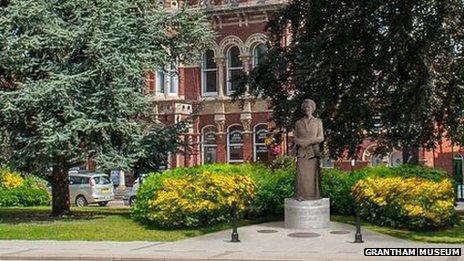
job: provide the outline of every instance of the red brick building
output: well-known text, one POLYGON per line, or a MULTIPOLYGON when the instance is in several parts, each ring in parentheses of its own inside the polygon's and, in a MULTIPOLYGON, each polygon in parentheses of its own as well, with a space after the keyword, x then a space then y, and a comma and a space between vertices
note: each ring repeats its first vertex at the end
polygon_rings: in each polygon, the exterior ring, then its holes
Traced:
MULTIPOLYGON (((150 73, 148 81, 148 91, 153 100, 155 117, 161 122, 173 123, 195 112, 194 120, 189 132, 185 137, 191 144, 189 153, 181 153, 169 156, 169 167, 190 166, 211 162, 227 162, 232 163, 262 160, 267 161, 270 157, 263 140, 271 124, 272 113, 266 100, 245 100, 243 107, 236 103, 231 102, 230 96, 237 84, 229 79, 241 71, 247 72, 259 62, 266 50, 266 35, 264 30, 269 17, 285 4, 286 0, 194 0, 189 2, 190 8, 203 10, 207 15, 213 27, 217 33, 217 37, 209 50, 202 54, 201 60, 194 64, 179 65, 178 74, 169 74, 161 72, 150 73)), ((421 151, 420 158, 425 165, 441 168, 451 173, 456 170, 462 172, 462 162, 461 149, 453 146, 446 141, 434 151, 421 151)), ((394 166, 402 163, 402 155, 400 151, 394 151, 383 157, 374 154, 375 143, 367 141, 362 144, 356 163, 355 168, 367 166, 386 165, 394 166)), ((332 160, 327 158, 323 160, 323 167, 339 167, 343 169, 350 169, 350 160, 332 160)), ((184 3, 175 1, 166 2, 167 8, 176 8, 184 3)), ((286 135, 283 135, 282 148, 286 151, 286 135)))
MULTIPOLYGON (((255 100, 246 100, 243 107, 238 103, 232 103, 230 96, 236 87, 236 82, 231 80, 236 74, 248 71, 259 62, 266 51, 266 36, 263 30, 270 16, 286 2, 281 0, 223 1, 205 0, 207 1, 189 1, 191 9, 201 9, 206 12, 217 35, 216 39, 209 50, 202 54, 201 59, 197 64, 179 65, 178 74, 171 74, 161 71, 150 73, 148 83, 148 91, 154 102, 154 113, 157 120, 167 123, 173 123, 188 116, 194 111, 195 115, 189 134, 184 137, 190 141, 189 153, 181 153, 169 156, 170 167, 199 165, 208 162, 246 162, 260 160, 267 161, 268 153, 264 141, 269 127, 271 114, 267 101, 261 99, 255 100)), ((180 3, 172 1, 170 8, 176 8, 180 3)))

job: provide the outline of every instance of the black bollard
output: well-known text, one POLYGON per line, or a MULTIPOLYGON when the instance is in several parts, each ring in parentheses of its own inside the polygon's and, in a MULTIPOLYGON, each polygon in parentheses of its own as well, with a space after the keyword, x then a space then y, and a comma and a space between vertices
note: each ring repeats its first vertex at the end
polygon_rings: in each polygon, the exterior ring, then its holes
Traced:
POLYGON ((231 212, 232 224, 233 228, 231 236, 231 242, 240 242, 239 237, 237 230, 237 202, 233 202, 231 208, 231 212))
POLYGON ((356 218, 355 222, 356 228, 355 240, 354 243, 363 243, 361 231, 361 226, 360 213, 359 206, 356 202, 356 208, 355 210, 356 214, 356 218))

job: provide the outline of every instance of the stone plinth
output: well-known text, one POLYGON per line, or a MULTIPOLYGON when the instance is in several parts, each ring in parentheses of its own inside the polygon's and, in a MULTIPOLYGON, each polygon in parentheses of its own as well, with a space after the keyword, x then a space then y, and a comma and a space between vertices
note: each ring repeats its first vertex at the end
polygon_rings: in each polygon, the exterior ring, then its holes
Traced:
POLYGON ((298 201, 292 198, 285 198, 285 226, 288 228, 315 229, 316 228, 326 228, 330 226, 330 203, 329 198, 323 198, 318 200, 314 200, 298 201))

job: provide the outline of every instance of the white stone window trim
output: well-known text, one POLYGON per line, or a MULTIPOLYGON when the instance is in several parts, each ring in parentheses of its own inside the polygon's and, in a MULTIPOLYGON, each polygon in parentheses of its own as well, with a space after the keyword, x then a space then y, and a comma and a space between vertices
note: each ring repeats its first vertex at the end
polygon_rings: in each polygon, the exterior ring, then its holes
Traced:
POLYGON ((178 64, 174 64, 167 73, 165 73, 165 80, 167 80, 166 85, 165 83, 165 87, 169 88, 166 90, 165 88, 166 95, 169 96, 178 96, 179 92, 179 79, 179 69, 178 64), (166 77, 167 74, 168 77, 166 77), (174 90, 174 91, 171 90, 175 89, 174 90))
POLYGON ((179 93, 179 75, 176 69, 176 72, 170 72, 163 70, 158 70, 156 71, 155 80, 156 84, 155 89, 155 95, 157 96, 174 97, 178 97, 179 93), (163 79, 164 77, 163 86, 163 92, 160 91, 161 81, 160 77, 161 71, 163 74, 163 79), (174 83, 173 79, 175 79, 175 84, 174 92, 171 91, 174 83))
POLYGON ((219 88, 218 79, 218 68, 216 64, 216 68, 206 68, 206 52, 202 54, 202 59, 200 64, 201 70, 201 92, 202 96, 218 96, 218 86, 219 88), (216 92, 207 92, 206 89, 206 85, 207 81, 206 78, 207 72, 212 72, 212 71, 216 72, 216 92))
POLYGON ((253 161, 256 162, 257 160, 257 146, 263 145, 265 146, 267 145, 263 142, 264 143, 257 143, 256 140, 257 128, 261 126, 265 126, 266 128, 261 130, 266 130, 268 134, 270 132, 268 131, 267 130, 267 125, 266 123, 257 123, 253 128, 253 161))
POLYGON ((155 77, 155 95, 158 96, 163 96, 165 95, 166 85, 166 76, 164 72, 165 71, 160 70, 156 70, 155 77), (161 88, 161 83, 160 74, 163 73, 163 78, 164 78, 162 82, 163 86, 163 90, 161 93, 160 86, 161 88))
MULTIPOLYGON (((226 59, 227 60, 226 65, 226 80, 227 90, 226 94, 228 95, 231 95, 235 92, 230 88, 232 87, 231 76, 231 71, 243 71, 244 67, 242 61, 242 66, 238 67, 231 67, 231 65, 230 64, 232 59, 230 57, 232 48, 236 47, 239 51, 239 54, 240 52, 240 47, 238 46, 233 45, 228 49, 226 59)), ((240 60, 240 54, 239 55, 238 59, 240 60)))
MULTIPOLYGON (((206 125, 208 126, 204 126, 201 130, 201 160, 202 164, 205 164, 204 154, 205 152, 205 148, 213 147, 217 149, 217 148, 217 144, 205 144, 205 138, 204 140, 205 135, 209 133, 214 133, 216 136, 216 132, 213 130, 208 130, 208 128, 212 129, 216 128, 212 125, 206 125), (207 132, 204 131, 206 130, 207 132)), ((217 152, 217 150, 216 149, 216 154, 217 152)))
POLYGON ((242 138, 242 143, 230 143, 230 134, 237 132, 241 133, 243 139, 243 127, 243 126, 239 124, 232 124, 234 125, 230 125, 227 129, 227 162, 232 163, 239 163, 244 162, 243 155, 243 149, 244 145, 243 140, 242 138), (230 147, 232 146, 240 146, 242 150, 242 159, 240 160, 231 160, 230 157, 230 147), (241 131, 237 130, 230 132, 231 127, 235 127, 238 126, 242 129, 241 131))
POLYGON ((167 95, 170 96, 178 96, 179 90, 179 78, 177 72, 175 76, 174 76, 171 74, 169 74, 167 88, 168 86, 167 95), (175 89, 174 90, 174 91, 171 90, 175 89), (174 89, 173 87, 174 85, 174 89))

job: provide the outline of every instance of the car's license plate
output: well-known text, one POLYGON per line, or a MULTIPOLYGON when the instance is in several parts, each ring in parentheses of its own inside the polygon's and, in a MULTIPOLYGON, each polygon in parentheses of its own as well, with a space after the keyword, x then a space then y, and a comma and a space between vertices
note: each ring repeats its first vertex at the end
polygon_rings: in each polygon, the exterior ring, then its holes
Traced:
POLYGON ((109 189, 108 188, 104 188, 100 190, 102 191, 100 192, 105 193, 109 192, 109 189))

